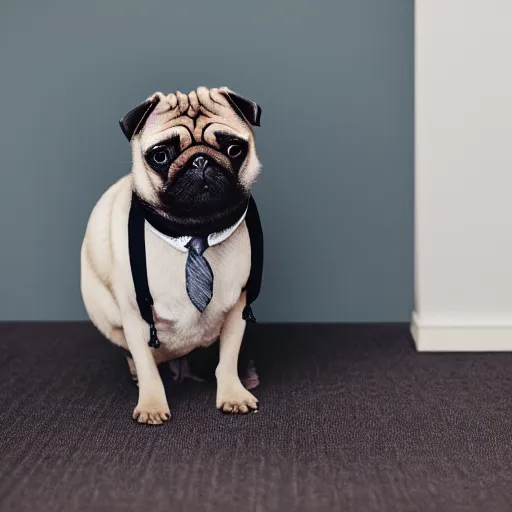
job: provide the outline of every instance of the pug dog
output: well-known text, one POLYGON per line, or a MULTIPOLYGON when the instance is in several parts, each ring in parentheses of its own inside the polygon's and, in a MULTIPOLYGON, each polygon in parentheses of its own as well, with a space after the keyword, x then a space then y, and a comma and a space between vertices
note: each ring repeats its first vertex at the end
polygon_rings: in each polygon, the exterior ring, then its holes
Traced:
POLYGON ((168 421, 171 415, 158 364, 168 361, 178 361, 200 347, 208 347, 218 341, 219 348, 215 371, 217 408, 225 412, 245 414, 258 409, 258 400, 241 381, 238 371, 239 355, 246 327, 247 287, 251 272, 251 241, 246 219, 252 188, 260 173, 261 165, 256 152, 253 127, 260 124, 261 107, 226 88, 200 88, 187 94, 156 92, 126 114, 120 121, 121 130, 131 143, 132 163, 131 172, 112 185, 97 201, 89 218, 81 249, 81 293, 86 310, 93 324, 108 340, 126 351, 130 373, 138 383, 138 400, 132 417, 139 422, 154 425, 168 421), (142 242, 137 238, 137 251, 143 250, 142 262, 131 254, 132 212, 139 212, 142 242), (150 298, 142 305, 136 287, 136 271, 150 298))

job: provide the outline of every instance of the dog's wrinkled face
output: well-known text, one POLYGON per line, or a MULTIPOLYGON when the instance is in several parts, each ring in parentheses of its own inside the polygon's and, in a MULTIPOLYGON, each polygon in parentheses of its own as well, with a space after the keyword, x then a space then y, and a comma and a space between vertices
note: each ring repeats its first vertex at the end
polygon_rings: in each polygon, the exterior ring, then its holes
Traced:
POLYGON ((261 170, 256 153, 252 126, 258 126, 261 110, 258 105, 234 93, 227 88, 209 89, 202 87, 186 95, 179 92, 167 95, 157 92, 125 115, 120 122, 121 128, 132 144, 133 172, 136 193, 157 212, 185 228, 210 224, 222 224, 222 219, 227 218, 246 204, 252 186, 261 170))

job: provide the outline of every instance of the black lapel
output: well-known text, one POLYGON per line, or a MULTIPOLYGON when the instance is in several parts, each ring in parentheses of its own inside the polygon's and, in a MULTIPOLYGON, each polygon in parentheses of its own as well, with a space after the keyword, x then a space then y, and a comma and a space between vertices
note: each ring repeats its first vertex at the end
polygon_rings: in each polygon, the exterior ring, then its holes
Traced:
POLYGON ((244 319, 251 322, 255 322, 256 320, 252 312, 251 305, 258 297, 260 292, 263 272, 264 251, 263 232, 259 213, 253 197, 251 195, 245 220, 249 235, 251 247, 251 265, 249 278, 245 287, 247 299, 247 304, 243 314, 244 319))
POLYGON ((129 254, 132 277, 134 285, 137 303, 142 317, 148 324, 150 331, 149 346, 157 349, 160 345, 154 323, 152 307, 154 302, 149 289, 147 273, 145 242, 145 218, 137 198, 133 192, 129 215, 128 224, 128 234, 129 254))

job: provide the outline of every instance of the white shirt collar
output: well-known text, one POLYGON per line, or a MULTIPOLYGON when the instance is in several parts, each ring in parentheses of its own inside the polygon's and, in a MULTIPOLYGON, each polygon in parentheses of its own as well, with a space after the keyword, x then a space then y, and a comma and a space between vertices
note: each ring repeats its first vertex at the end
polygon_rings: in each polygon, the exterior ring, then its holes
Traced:
MULTIPOLYGON (((163 234, 157 230, 150 224, 146 220, 146 223, 151 231, 153 232, 163 240, 176 249, 182 252, 188 252, 186 246, 193 236, 171 237, 163 234)), ((241 218, 232 226, 220 232, 213 233, 208 236, 208 244, 210 247, 221 243, 229 238, 236 230, 244 220, 247 212, 247 208, 241 218)))

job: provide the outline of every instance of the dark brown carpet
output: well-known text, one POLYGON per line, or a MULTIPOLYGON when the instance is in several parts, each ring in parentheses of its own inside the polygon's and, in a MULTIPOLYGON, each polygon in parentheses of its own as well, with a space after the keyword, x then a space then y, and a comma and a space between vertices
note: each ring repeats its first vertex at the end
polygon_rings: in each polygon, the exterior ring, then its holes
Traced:
POLYGON ((512 510, 512 354, 422 355, 415 353, 406 326, 254 326, 249 335, 260 337, 261 412, 245 417, 224 416, 214 408, 214 387, 190 381, 180 387, 170 383, 168 391, 173 420, 162 427, 141 426, 130 419, 138 392, 131 383, 123 356, 86 324, 0 326, 0 510, 24 512, 129 511, 339 511, 383 512, 418 511, 455 512, 462 511, 495 512, 512 510))

